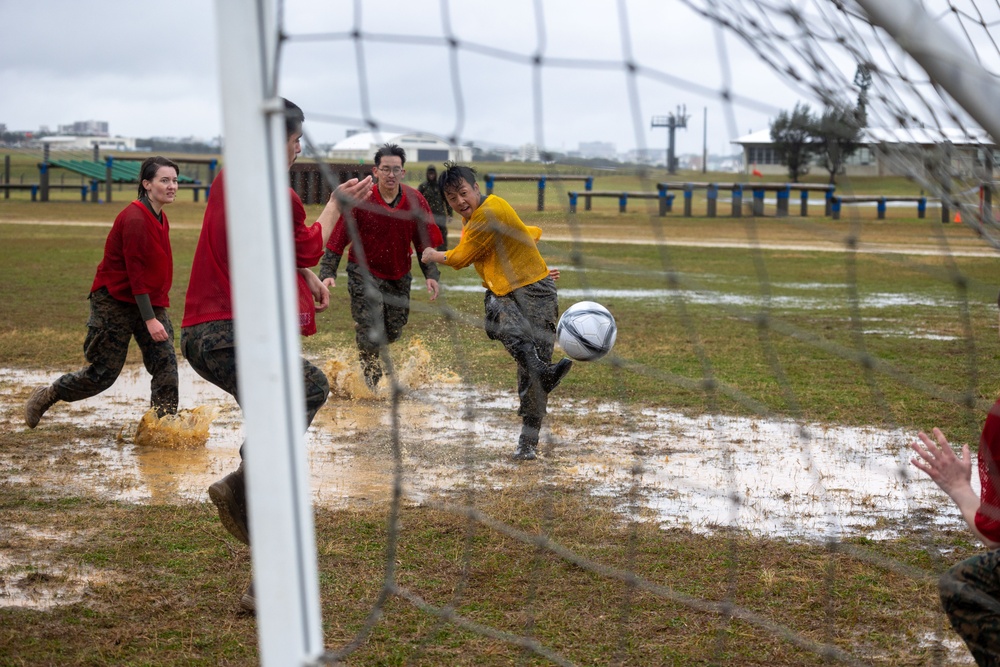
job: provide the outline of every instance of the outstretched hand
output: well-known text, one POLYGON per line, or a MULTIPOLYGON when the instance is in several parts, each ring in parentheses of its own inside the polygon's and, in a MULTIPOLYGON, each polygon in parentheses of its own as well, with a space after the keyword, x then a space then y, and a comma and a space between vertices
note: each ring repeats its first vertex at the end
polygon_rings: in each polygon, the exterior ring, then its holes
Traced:
POLYGON ((370 193, 374 184, 370 175, 360 180, 356 178, 350 179, 339 185, 331 194, 331 200, 337 201, 342 209, 345 204, 351 205, 367 197, 370 193))
POLYGON ((962 446, 962 458, 958 458, 944 435, 937 427, 933 431, 937 444, 923 432, 918 434, 919 442, 912 443, 911 447, 920 457, 911 459, 913 465, 926 473, 945 493, 954 498, 955 492, 971 485, 971 455, 968 445, 962 446))

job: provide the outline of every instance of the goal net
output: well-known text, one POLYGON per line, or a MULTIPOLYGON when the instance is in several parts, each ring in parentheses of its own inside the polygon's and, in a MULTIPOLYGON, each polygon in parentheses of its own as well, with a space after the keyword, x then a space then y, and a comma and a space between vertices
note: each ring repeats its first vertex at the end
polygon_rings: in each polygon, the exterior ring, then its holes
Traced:
MULTIPOLYGON (((978 1, 693 0, 575 3, 571 1, 327 3, 289 1, 263 6, 261 25, 274 41, 264 68, 273 78, 263 100, 227 94, 224 104, 276 113, 275 94, 294 100, 305 111, 304 156, 318 163, 328 193, 350 161, 370 172, 373 143, 350 149, 345 139, 371 133, 373 142, 437 140, 408 155, 406 185, 417 186, 427 163, 470 154, 483 187, 508 200, 526 222, 544 229, 539 247, 559 276, 560 313, 577 300, 599 301, 618 318, 618 345, 602 362, 578 363, 550 400, 537 462, 510 462, 519 427, 512 361, 483 333, 482 288, 472 271, 443 270, 441 299, 428 302, 416 267, 408 335, 388 349, 391 373, 377 401, 341 403, 337 419, 350 421, 351 410, 375 411, 387 471, 385 565, 364 611, 326 638, 322 662, 363 659, 367 651, 398 652, 403 663, 477 664, 493 651, 554 664, 748 663, 762 655, 771 664, 867 664, 919 653, 930 665, 967 661, 967 653, 936 604, 936 575, 953 562, 965 525, 942 493, 909 464, 908 444, 935 425, 972 446, 1000 386, 996 326, 998 228, 993 175, 1000 4, 978 1), (456 563, 445 586, 409 569, 409 541, 427 540, 402 528, 403 509, 414 504, 461 523, 466 536, 438 556, 456 563), (499 576, 494 549, 519 544, 524 561, 499 576), (406 365, 431 365, 450 381, 407 381, 406 365), (608 598, 582 605, 579 573, 608 598), (428 358, 417 357, 414 331, 423 331, 428 358)), ((336 445, 316 427, 308 435, 317 451, 336 445)), ((323 365, 333 353, 310 341, 306 354, 323 365)), ((334 289, 334 308, 347 309, 347 296, 334 289)), ((361 426, 347 435, 373 445, 361 426)))

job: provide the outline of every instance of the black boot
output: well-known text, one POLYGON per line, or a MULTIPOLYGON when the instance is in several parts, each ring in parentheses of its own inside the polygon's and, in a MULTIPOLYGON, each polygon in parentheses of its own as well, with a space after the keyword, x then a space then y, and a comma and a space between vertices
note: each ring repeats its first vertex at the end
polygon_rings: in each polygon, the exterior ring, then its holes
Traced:
POLYGON ((243 463, 237 470, 212 484, 208 490, 210 498, 217 508, 221 522, 228 532, 241 542, 249 545, 249 531, 247 518, 245 485, 243 463))
POLYGON ((573 363, 569 358, 564 358, 555 364, 550 365, 547 374, 543 375, 541 379, 542 388, 547 393, 551 393, 561 381, 569 371, 573 363))
POLYGON ((519 438, 517 447, 512 457, 515 460, 535 460, 537 457, 537 438, 531 438, 522 433, 519 438))
POLYGON ((572 367, 572 360, 565 358, 556 364, 550 364, 545 362, 539 357, 536 349, 532 343, 526 342, 517 345, 513 345, 509 348, 518 363, 528 370, 531 375, 538 378, 542 389, 549 394, 561 381, 572 367))

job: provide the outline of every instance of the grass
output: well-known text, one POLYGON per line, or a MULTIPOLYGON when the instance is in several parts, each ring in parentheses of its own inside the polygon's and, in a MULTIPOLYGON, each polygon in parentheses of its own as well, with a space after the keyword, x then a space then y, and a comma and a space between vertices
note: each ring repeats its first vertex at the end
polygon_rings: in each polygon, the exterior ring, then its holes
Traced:
MULTIPOLYGON (((934 579, 878 567, 848 551, 861 545, 845 544, 842 553, 821 547, 761 540, 739 535, 708 537, 658 529, 652 523, 623 527, 600 500, 570 492, 550 493, 540 475, 529 473, 515 493, 488 492, 480 498, 494 519, 533 534, 540 531, 567 548, 605 567, 633 572, 650 587, 644 590, 595 573, 482 526, 473 531, 457 516, 424 506, 403 509, 396 583, 437 608, 453 604, 459 617, 514 635, 529 633, 574 664, 607 664, 624 655, 626 664, 702 664, 797 665, 825 664, 822 658, 749 620, 728 619, 709 610, 726 598, 753 616, 790 629, 805 643, 829 643, 874 659, 874 664, 898 664, 903 658, 930 665, 931 649, 915 649, 921 632, 940 626, 934 579), (701 610, 681 602, 688 597, 704 601, 701 610)), ((223 537, 209 504, 195 503, 167 506, 128 505, 87 499, 70 504, 6 483, 0 487, 0 505, 10 524, 69 536, 46 549, 45 560, 98 571, 82 601, 41 612, 0 607, 0 654, 5 664, 254 664, 256 655, 254 618, 232 612, 234 593, 246 585, 248 551, 223 537)), ((372 507, 340 512, 317 511, 316 524, 323 615, 328 645, 343 645, 361 629, 384 580, 385 508, 372 507)), ((437 621, 399 598, 389 598, 378 626, 348 664, 477 665, 550 664, 509 644, 437 621)), ((918 572, 934 570, 936 564, 912 542, 867 546, 869 551, 918 572)))
MULTIPOLYGON (((948 428, 955 441, 976 443, 983 405, 1000 394, 1000 339, 996 334, 996 257, 842 253, 803 249, 808 244, 842 247, 845 238, 917 248, 983 248, 966 227, 910 218, 874 220, 682 218, 599 210, 571 217, 557 210, 534 213, 535 186, 510 183, 497 190, 544 230, 543 253, 561 268, 561 306, 593 294, 616 315, 620 331, 615 353, 626 363, 577 364, 559 391, 579 400, 607 399, 684 411, 787 416, 833 424, 948 428), (760 239, 758 249, 629 243, 651 238, 679 241, 760 239), (556 239, 573 237, 615 239, 581 244, 556 239), (968 392, 979 402, 972 410, 964 404, 968 392), (638 297, 602 290, 636 290, 638 297)), ((424 503, 401 511, 396 583, 437 608, 453 604, 459 617, 514 635, 528 634, 575 664, 698 664, 797 665, 825 664, 812 643, 830 644, 870 664, 949 664, 925 634, 952 637, 938 605, 934 573, 979 548, 964 534, 941 531, 876 542, 859 537, 832 547, 718 532, 710 536, 625 521, 612 502, 579 488, 551 487, 542 467, 523 467, 496 489, 476 490, 473 503, 493 520, 529 534, 542 534, 601 567, 636 573, 639 587, 424 503), (712 605, 728 600, 749 615, 729 619, 712 605), (789 630, 789 635, 753 621, 755 617, 789 630)), ((249 552, 226 537, 207 502, 135 505, 32 483, 31 472, 44 469, 71 476, 88 464, 83 442, 115 442, 116 425, 57 425, 26 432, 13 411, 0 415, 0 512, 8 529, 0 538, 0 552, 34 568, 27 575, 3 566, 0 583, 27 587, 91 576, 82 600, 45 611, 0 606, 0 664, 254 664, 257 659, 255 620, 233 610, 248 575, 249 552)), ((0 366, 64 371, 81 365, 88 291, 110 222, 120 206, 10 200, 0 200, 0 366), (101 223, 97 225, 12 224, 19 221, 101 223)), ((317 543, 326 645, 343 646, 361 629, 384 582, 388 509, 376 502, 340 511, 316 510, 317 543)), ((349 660, 349 665, 540 665, 552 663, 512 644, 438 620, 400 596, 391 596, 372 634, 349 660)), ((487 392, 511 392, 514 368, 500 346, 487 343, 480 327, 482 299, 474 273, 445 270, 444 284, 467 287, 431 305, 416 289, 406 339, 420 338, 438 365, 453 369, 487 392), (444 321, 441 305, 457 315, 444 321)), ((177 202, 168 209, 176 265, 171 314, 177 328, 204 203, 177 202)), ((354 340, 344 286, 339 285, 317 335, 302 342, 314 358, 354 340)))

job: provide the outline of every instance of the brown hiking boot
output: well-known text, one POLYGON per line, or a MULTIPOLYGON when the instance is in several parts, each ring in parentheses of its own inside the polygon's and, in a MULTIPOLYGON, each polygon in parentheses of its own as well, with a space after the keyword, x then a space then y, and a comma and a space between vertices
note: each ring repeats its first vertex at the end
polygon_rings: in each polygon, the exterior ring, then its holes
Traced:
POLYGON ((256 613, 256 607, 254 587, 252 580, 251 582, 241 597, 240 602, 240 607, 245 611, 252 613, 256 613))
POLYGON ((51 385, 36 388, 31 395, 25 405, 25 423, 30 428, 35 428, 43 415, 52 405, 59 401, 55 388, 51 385))
POLYGON ((208 490, 209 496, 217 508, 221 522, 228 532, 241 542, 250 545, 247 517, 243 464, 237 470, 211 485, 208 490))

